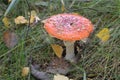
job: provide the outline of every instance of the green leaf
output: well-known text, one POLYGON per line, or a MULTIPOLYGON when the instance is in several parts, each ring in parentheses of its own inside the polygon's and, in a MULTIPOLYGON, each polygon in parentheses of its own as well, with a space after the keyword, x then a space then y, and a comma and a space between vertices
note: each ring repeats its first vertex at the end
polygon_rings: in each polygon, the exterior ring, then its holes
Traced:
POLYGON ((12 1, 8 7, 4 15, 4 16, 8 16, 7 15, 15 6, 19 1, 20 0, 12 0, 12 1))

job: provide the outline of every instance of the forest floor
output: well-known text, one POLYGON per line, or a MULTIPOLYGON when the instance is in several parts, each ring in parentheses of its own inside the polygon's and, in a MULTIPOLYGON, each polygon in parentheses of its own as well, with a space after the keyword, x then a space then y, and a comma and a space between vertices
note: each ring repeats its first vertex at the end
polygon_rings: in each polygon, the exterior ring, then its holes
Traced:
MULTIPOLYGON (((1 0, 0 3, 0 80, 36 80, 35 77, 38 79, 39 75, 35 76, 35 75, 30 73, 33 72, 28 70, 29 73, 26 72, 26 74, 20 75, 23 73, 22 70, 25 67, 30 68, 32 64, 34 67, 38 66, 37 69, 36 74, 40 71, 45 71, 47 66, 51 63, 55 61, 58 65, 65 66, 71 65, 72 69, 71 69, 64 75, 74 80, 120 80, 120 0, 27 0, 17 0, 16 5, 12 4, 11 6, 8 5, 12 3, 3 0, 1 0), (79 52, 80 58, 75 65, 75 63, 66 63, 65 61, 59 60, 52 49, 51 44, 59 44, 59 45, 64 47, 63 43, 62 41, 49 36, 45 30, 44 31, 43 23, 41 23, 41 21, 51 16, 56 14, 60 14, 61 13, 72 13, 81 15, 89 19, 93 24, 95 28, 94 32, 91 35, 86 43, 79 41, 76 43, 81 46, 79 46, 80 50, 80 55, 79 52), (19 16, 23 16, 27 19, 29 20, 28 12, 30 15, 30 13, 33 9, 36 13, 36 14, 41 20, 34 24, 35 23, 27 24, 16 24, 14 21, 15 18, 19 16), (15 36, 14 37, 15 43, 11 44, 7 43, 12 38, 8 36, 5 36, 5 31, 7 35, 11 34, 15 36), (108 36, 105 36, 105 40, 103 40, 104 38, 100 38, 96 35, 102 30, 106 30, 101 33, 108 36), (3 22, 3 17, 7 16, 8 21, 3 22), (12 8, 12 9, 8 11, 6 15, 4 16, 5 11, 6 12, 7 8, 12 8)), ((55 73, 50 74, 55 76, 55 73)), ((11 0, 14 1, 16 0, 11 0)), ((53 79, 52 77, 51 80, 53 79)))

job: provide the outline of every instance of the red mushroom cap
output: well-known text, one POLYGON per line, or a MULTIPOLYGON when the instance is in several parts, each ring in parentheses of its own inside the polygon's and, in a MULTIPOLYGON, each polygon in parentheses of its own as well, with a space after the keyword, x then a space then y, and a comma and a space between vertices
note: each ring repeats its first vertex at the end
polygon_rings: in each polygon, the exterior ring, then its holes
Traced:
POLYGON ((91 21, 84 17, 79 15, 74 14, 70 14, 64 13, 65 14, 60 14, 49 17, 51 18, 46 19, 44 23, 44 27, 48 33, 52 36, 62 40, 69 41, 74 41, 83 39, 88 37, 91 32, 92 32, 94 27, 93 26, 91 22, 91 21))

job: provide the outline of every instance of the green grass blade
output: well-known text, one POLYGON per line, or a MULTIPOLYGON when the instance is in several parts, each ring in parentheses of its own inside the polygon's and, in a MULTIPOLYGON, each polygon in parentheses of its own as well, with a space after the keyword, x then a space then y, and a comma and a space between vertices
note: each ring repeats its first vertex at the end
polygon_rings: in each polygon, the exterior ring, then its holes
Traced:
POLYGON ((83 76, 83 80, 87 80, 86 77, 86 72, 84 70, 83 76))
POLYGON ((12 7, 16 7, 14 6, 20 1, 18 0, 12 0, 12 1, 8 7, 4 15, 4 16, 8 16, 6 15, 14 8, 12 7))

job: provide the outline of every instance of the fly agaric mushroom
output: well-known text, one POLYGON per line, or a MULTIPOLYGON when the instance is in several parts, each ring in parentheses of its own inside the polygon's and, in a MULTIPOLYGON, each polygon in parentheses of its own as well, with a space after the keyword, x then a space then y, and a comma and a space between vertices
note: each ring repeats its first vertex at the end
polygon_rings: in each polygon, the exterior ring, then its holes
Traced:
POLYGON ((92 23, 91 22, 91 21, 84 17, 76 14, 64 13, 63 14, 59 14, 52 16, 49 18, 43 21, 45 30, 52 36, 57 38, 61 40, 63 40, 64 44, 66 47, 66 54, 65 59, 71 61, 75 61, 73 60, 75 56, 74 51, 74 42, 77 40, 79 40, 87 38, 93 30, 93 28, 94 28, 92 23))

